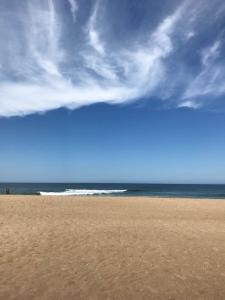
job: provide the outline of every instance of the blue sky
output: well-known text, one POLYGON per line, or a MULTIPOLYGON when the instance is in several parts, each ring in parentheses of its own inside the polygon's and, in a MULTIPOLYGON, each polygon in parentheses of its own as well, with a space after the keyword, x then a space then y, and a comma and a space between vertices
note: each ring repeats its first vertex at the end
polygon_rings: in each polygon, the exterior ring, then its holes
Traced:
POLYGON ((224 27, 225 5, 222 0, 208 1, 199 1, 101 0, 89 1, 67 0, 26 0, 22 2, 14 0, 9 1, 2 0, 0 6, 0 181, 35 181, 132 182, 202 182, 225 183, 225 101, 224 27))
POLYGON ((225 121, 224 114, 198 111, 185 108, 165 110, 156 110, 147 105, 140 107, 134 105, 114 106, 103 104, 97 104, 72 111, 61 109, 42 115, 32 115, 25 117, 4 118, 0 119, 0 145, 1 149, 0 164, 0 181, 73 182, 177 182, 187 182, 192 183, 201 182, 225 183, 225 162, 224 158, 225 148, 225 121))

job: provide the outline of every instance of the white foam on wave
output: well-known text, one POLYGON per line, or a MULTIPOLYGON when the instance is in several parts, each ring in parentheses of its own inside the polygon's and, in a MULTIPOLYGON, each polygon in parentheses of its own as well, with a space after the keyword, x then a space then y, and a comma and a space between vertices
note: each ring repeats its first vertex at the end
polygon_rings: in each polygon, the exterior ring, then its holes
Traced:
POLYGON ((64 196, 81 195, 91 195, 104 194, 121 193, 128 191, 124 189, 125 190, 100 190, 82 189, 68 189, 62 192, 38 192, 43 196, 64 196))

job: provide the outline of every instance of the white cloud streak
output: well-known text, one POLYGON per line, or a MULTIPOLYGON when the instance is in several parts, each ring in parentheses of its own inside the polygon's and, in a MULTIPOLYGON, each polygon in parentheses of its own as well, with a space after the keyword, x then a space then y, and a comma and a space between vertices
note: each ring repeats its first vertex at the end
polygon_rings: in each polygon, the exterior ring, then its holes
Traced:
MULTIPOLYGON (((182 20, 185 9, 185 4, 177 8, 173 14, 166 16, 152 32, 145 36, 145 40, 136 41, 127 49, 121 48, 109 54, 110 47, 105 40, 101 31, 102 25, 99 18, 100 1, 96 2, 91 15, 84 31, 86 43, 76 55, 79 55, 82 65, 74 68, 72 77, 67 75, 63 68, 70 60, 61 40, 65 29, 61 23, 60 14, 57 10, 53 0, 45 2, 31 0, 28 6, 27 21, 21 21, 21 32, 25 41, 25 46, 11 36, 5 43, 0 50, 0 116, 21 116, 33 113, 42 112, 63 107, 74 109, 82 106, 100 102, 109 103, 126 103, 142 97, 155 96, 156 92, 167 75, 166 59, 170 57, 176 48, 174 37, 178 26, 182 20), (11 50, 6 67, 2 62, 5 58, 5 51, 11 44, 11 50), (15 80, 6 74, 8 70, 16 76, 15 80), (25 49, 24 55, 20 55, 19 48, 25 49), (12 56, 13 60, 9 61, 12 56)), ((219 52, 220 42, 219 41, 201 53, 201 57, 203 68, 186 90, 176 105, 180 107, 191 107, 196 108, 200 106, 194 98, 200 95, 214 91, 220 78, 225 72, 213 64, 219 52), (208 82, 208 90, 201 88, 208 82), (214 67, 214 76, 209 74, 214 67)), ((75 21, 78 8, 77 2, 73 0, 68 0, 70 5, 71 13, 75 21)), ((194 36, 193 31, 189 30, 188 40, 194 36)), ((11 32, 10 24, 7 23, 6 31, 11 32)), ((225 92, 225 88, 221 88, 220 93, 225 92)), ((0 39, 2 33, 0 29, 0 39)))
POLYGON ((90 46, 101 55, 104 55, 105 53, 104 45, 103 44, 100 39, 99 34, 100 33, 96 30, 96 26, 98 13, 100 2, 99 0, 98 0, 95 5, 87 27, 87 29, 89 41, 90 46))
POLYGON ((77 0, 68 0, 68 1, 70 5, 71 12, 74 22, 75 20, 76 22, 77 14, 79 7, 76 1, 77 0))
POLYGON ((216 40, 211 46, 207 48, 202 51, 202 63, 204 66, 208 65, 210 61, 215 59, 219 54, 219 49, 221 45, 221 42, 218 40, 216 40))
POLYGON ((206 102, 210 96, 212 98, 222 96, 225 92, 225 82, 224 84, 225 69, 224 65, 216 62, 219 55, 219 51, 221 44, 220 40, 216 40, 211 46, 204 49, 201 54, 201 59, 203 67, 200 72, 191 82, 188 86, 186 90, 183 95, 183 101, 180 105, 180 107, 183 106, 195 108, 199 107, 204 106, 204 98, 206 102), (188 105, 184 104, 188 103, 188 105))

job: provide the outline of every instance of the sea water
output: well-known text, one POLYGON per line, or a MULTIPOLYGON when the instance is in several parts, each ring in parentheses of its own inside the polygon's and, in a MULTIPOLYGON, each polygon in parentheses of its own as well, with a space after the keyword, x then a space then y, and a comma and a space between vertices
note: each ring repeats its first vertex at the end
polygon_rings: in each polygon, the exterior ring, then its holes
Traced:
POLYGON ((5 195, 6 188, 9 188, 11 194, 29 195, 58 195, 62 196, 79 195, 97 195, 102 196, 106 195, 123 196, 147 196, 174 197, 207 198, 212 198, 225 199, 225 185, 205 184, 148 184, 114 183, 0 183, 0 193, 5 195))

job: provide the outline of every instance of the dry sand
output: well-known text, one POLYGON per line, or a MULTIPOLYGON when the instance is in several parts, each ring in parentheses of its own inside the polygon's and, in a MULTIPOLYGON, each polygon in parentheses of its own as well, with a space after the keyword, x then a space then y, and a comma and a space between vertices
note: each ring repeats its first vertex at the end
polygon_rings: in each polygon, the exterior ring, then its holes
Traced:
POLYGON ((0 299, 20 299, 24 300, 29 299, 152 299, 225 299, 225 201, 215 200, 162 199, 158 198, 78 197, 4 196, 0 196, 0 299))

